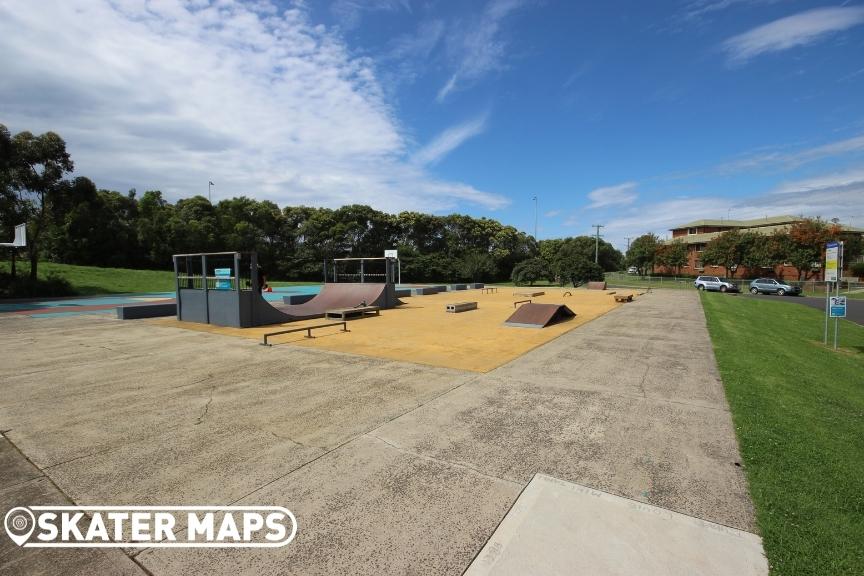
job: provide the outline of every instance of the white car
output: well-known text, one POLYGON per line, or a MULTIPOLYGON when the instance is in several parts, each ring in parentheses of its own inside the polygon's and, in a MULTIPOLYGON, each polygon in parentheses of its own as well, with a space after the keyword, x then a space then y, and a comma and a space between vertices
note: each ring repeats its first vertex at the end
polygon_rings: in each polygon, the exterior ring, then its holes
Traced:
POLYGON ((634 275, 639 273, 639 272, 638 268, 634 266, 630 266, 627 270, 627 274, 632 274, 634 275))

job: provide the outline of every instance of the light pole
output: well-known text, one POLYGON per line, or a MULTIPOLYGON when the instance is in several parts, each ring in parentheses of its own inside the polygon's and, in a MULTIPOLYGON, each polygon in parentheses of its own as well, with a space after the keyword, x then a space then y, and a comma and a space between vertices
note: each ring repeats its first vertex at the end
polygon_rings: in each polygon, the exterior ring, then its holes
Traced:
POLYGON ((534 209, 534 236, 535 242, 538 242, 537 234, 538 222, 538 198, 536 195, 532 198, 535 204, 534 209))
POLYGON ((208 201, 210 201, 212 205, 211 191, 212 187, 216 185, 211 181, 208 181, 208 201))
POLYGON ((626 243, 627 241, 626 247, 627 245, 626 251, 629 252, 630 242, 632 237, 625 237, 626 243))
POLYGON ((600 229, 605 225, 592 225, 592 227, 596 229, 595 244, 595 263, 599 263, 599 247, 600 229))

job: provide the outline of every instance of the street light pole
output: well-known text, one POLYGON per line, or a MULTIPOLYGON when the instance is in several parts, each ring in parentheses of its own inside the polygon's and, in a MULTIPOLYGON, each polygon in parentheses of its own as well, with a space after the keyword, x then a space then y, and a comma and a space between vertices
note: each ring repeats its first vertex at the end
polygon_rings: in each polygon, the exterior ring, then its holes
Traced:
POLYGON ((535 205, 534 216, 534 237, 536 243, 538 240, 537 234, 538 222, 538 197, 535 195, 533 199, 535 205))
POLYGON ((600 229, 605 225, 592 225, 592 227, 596 229, 595 244, 595 263, 599 263, 599 247, 600 229))

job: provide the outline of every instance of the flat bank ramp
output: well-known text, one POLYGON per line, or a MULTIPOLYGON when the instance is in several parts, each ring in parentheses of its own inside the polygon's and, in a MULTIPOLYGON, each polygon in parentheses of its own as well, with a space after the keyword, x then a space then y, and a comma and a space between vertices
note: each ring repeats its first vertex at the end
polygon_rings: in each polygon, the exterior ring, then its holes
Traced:
POLYGON ((259 297, 256 303, 256 325, 284 323, 294 321, 315 318, 324 317, 326 311, 331 309, 356 307, 362 305, 379 307, 383 309, 389 309, 404 303, 395 296, 395 288, 393 284, 373 283, 330 283, 324 284, 319 294, 304 304, 291 305, 267 302, 263 297, 259 297))
POLYGON ((541 328, 564 321, 570 318, 575 317, 575 313, 565 305, 561 304, 549 304, 527 303, 521 306, 505 321, 505 325, 519 327, 541 328))
POLYGON ((627 574, 645 576, 768 576, 768 565, 759 536, 645 503, 632 500, 537 473, 466 572, 465 576, 520 576, 525 574, 615 576, 627 574))

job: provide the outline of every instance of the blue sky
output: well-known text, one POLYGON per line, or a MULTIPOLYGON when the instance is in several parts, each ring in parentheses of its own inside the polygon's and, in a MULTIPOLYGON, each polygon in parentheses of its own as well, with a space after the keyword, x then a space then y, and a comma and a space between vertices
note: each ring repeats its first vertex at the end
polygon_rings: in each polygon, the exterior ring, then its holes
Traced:
POLYGON ((110 189, 162 189, 171 199, 207 192, 207 181, 215 181, 214 198, 247 195, 280 203, 334 206, 360 201, 388 211, 411 210, 488 216, 533 233, 535 194, 539 199, 540 238, 591 233, 591 224, 605 224, 604 235, 623 249, 625 238, 652 231, 664 236, 669 226, 698 218, 752 218, 789 213, 840 219, 861 227, 864 219, 864 2, 807 2, 791 0, 691 0, 647 2, 337 0, 333 2, 132 1, 38 2, 0 0, 0 121, 13 130, 55 130, 65 137, 79 173, 110 189))

